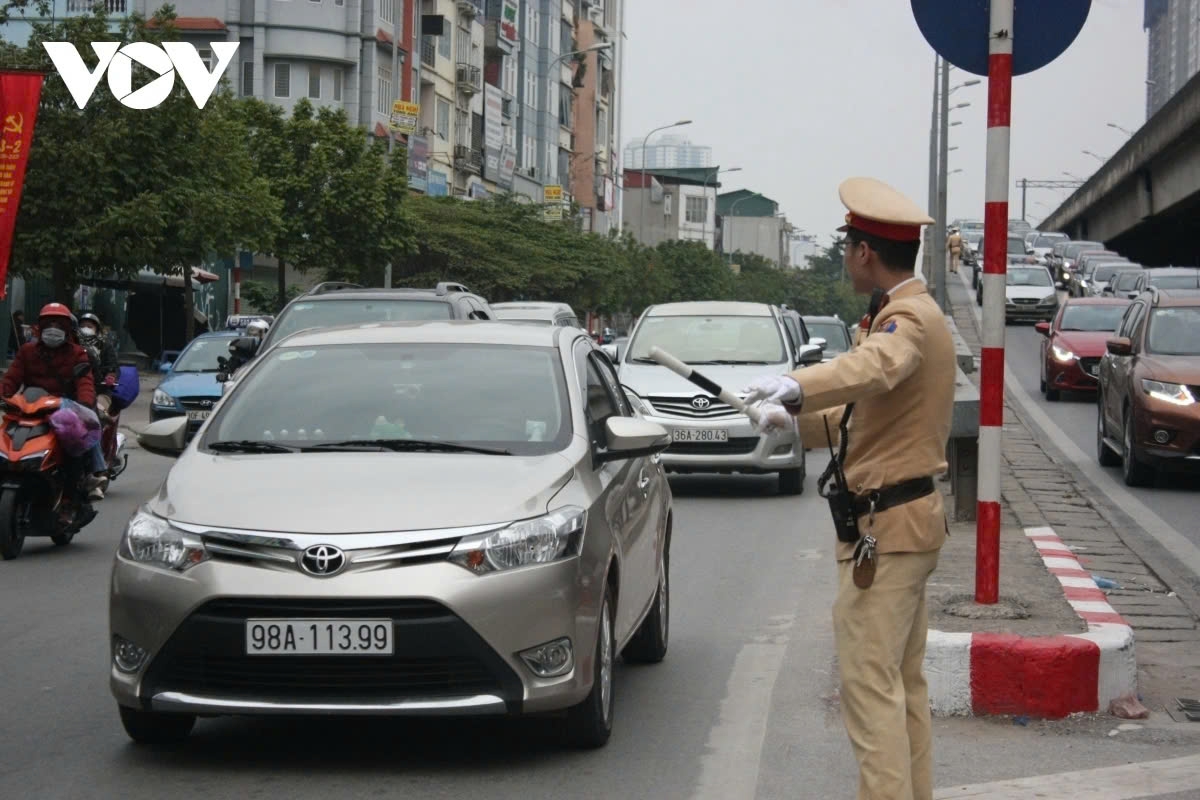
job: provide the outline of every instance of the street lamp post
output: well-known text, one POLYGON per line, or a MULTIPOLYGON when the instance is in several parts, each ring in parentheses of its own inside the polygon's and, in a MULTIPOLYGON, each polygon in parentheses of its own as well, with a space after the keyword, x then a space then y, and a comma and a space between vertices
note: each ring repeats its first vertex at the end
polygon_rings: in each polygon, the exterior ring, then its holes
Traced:
MULTIPOLYGON (((702 240, 707 248, 707 220, 708 216, 707 209, 707 190, 709 182, 711 178, 720 174, 731 172, 741 171, 742 167, 733 167, 722 170, 718 169, 706 177, 703 186, 703 193, 705 204, 702 232, 702 240)), ((715 214, 715 197, 714 199, 714 216, 715 214)), ((713 248, 715 251, 715 242, 713 248)))
POLYGON ((1123 127, 1111 122, 1107 122, 1106 126, 1120 131, 1125 134, 1129 137, 1131 137, 1135 134, 1133 132, 1123 127))
POLYGON ((644 244, 649 245, 647 232, 645 226, 645 214, 648 198, 649 186, 645 184, 647 176, 645 158, 645 152, 649 140, 655 133, 672 128, 690 125, 693 120, 685 119, 653 129, 643 140, 641 147, 641 162, 640 166, 642 181, 642 188, 640 216, 640 226, 644 244))
POLYGON ((1106 163, 1107 159, 1087 149, 1080 151, 1085 154, 1089 155, 1096 159, 1102 163, 1106 163))
POLYGON ((949 121, 950 111, 965 108, 971 105, 968 101, 951 107, 948 101, 952 92, 965 87, 978 84, 979 80, 973 79, 951 88, 949 84, 950 65, 944 61, 941 77, 940 127, 937 193, 937 202, 935 218, 933 275, 937 300, 943 311, 947 310, 946 284, 947 237, 948 156, 949 152, 948 140, 950 127, 955 124, 949 121))

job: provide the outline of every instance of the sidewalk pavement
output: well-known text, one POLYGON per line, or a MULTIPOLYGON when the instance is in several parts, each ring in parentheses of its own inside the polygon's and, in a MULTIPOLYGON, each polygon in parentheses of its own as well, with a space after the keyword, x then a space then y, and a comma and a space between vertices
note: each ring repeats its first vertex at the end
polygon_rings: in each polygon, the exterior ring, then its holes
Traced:
MULTIPOLYGON (((1002 451, 1001 603, 994 607, 977 606, 962 597, 974 587, 974 525, 955 525, 930 586, 930 638, 926 663, 935 713, 1004 713, 1054 717, 1076 712, 1109 711, 1111 700, 1122 700, 1110 709, 1124 716, 1145 714, 1137 699, 1158 713, 1174 706, 1174 697, 1200 695, 1200 636, 1192 613, 1131 548, 1108 520, 1118 518, 1101 497, 1046 444, 1007 396, 1002 451), (1093 576, 1112 580, 1118 588, 1100 589, 1093 576)), ((947 284, 956 327, 978 359, 978 326, 970 305, 974 299, 956 275, 949 274, 947 284)), ((969 376, 978 385, 978 371, 969 376)))

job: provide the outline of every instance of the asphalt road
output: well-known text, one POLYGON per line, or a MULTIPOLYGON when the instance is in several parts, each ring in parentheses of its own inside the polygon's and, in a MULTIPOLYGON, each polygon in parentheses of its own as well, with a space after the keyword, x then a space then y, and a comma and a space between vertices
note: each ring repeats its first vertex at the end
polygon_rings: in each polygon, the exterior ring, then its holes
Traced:
MULTIPOLYGON (((767 799, 849 797, 855 789, 855 767, 836 708, 830 606, 833 592, 832 531, 811 476, 802 497, 778 497, 771 478, 691 478, 675 480, 677 523, 673 552, 672 643, 665 663, 617 670, 616 732, 606 749, 575 753, 561 745, 556 726, 544 720, 503 721, 291 720, 202 719, 184 747, 162 751, 140 749, 127 741, 107 687, 107 580, 110 562, 125 522, 138 503, 155 490, 170 461, 135 450, 127 473, 114 484, 97 520, 64 550, 31 539, 19 560, 0 564, 0 743, 0 798, 270 798, 476 797, 498 798, 583 797, 767 799)), ((936 722, 937 783, 943 787, 1192 755, 1200 742, 1187 726, 1149 727, 1112 736, 1113 720, 1081 718, 1054 723, 1015 724, 1010 719, 955 719, 936 722)), ((1162 789, 1200 790, 1200 778, 1162 789)), ((821 469, 823 458, 813 457, 809 475, 821 469)))

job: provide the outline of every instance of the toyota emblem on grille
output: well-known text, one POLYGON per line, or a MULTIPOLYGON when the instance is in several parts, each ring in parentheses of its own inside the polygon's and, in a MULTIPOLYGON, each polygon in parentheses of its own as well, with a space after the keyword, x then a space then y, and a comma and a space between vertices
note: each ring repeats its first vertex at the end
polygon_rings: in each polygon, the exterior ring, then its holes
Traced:
POLYGON ((344 567, 347 561, 345 553, 338 548, 330 545, 314 545, 305 550, 301 558, 301 567, 309 574, 320 577, 330 577, 340 572, 344 567))
POLYGON ((708 397, 702 396, 697 396, 691 400, 691 405, 698 410, 707 410, 711 405, 711 401, 708 397))

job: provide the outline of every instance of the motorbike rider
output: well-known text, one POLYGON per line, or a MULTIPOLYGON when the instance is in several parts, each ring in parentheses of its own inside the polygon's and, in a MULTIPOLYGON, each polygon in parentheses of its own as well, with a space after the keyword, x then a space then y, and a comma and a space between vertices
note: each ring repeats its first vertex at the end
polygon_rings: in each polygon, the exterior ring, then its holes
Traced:
MULTIPOLYGON (((41 309, 38 320, 39 333, 37 341, 22 344, 0 382, 0 397, 9 398, 23 388, 39 388, 52 395, 65 397, 94 410, 96 405, 96 390, 91 361, 86 349, 74 340, 74 317, 68 307, 52 301, 41 309)), ((84 467, 87 459, 91 458, 94 473, 94 455, 88 453, 74 460, 77 466, 84 467)), ((82 484, 87 470, 81 467, 78 471, 82 484)), ((88 489, 99 483, 93 478, 88 489)))
POLYGON ((81 345, 87 350, 93 366, 93 376, 96 389, 96 409, 103 425, 103 436, 93 455, 93 481, 98 484, 91 491, 90 499, 97 500, 102 499, 108 484, 108 473, 109 454, 115 445, 115 420, 110 414, 112 395, 118 378, 119 362, 116 348, 106 335, 102 320, 94 312, 86 312, 79 317, 78 330, 81 345), (97 469, 102 459, 104 467, 97 469))
MULTIPOLYGON (((219 361, 227 375, 233 375, 243 365, 251 360, 254 356, 245 356, 231 347, 229 358, 219 361)), ((260 349, 263 340, 270 327, 266 321, 259 317, 249 322, 245 330, 245 336, 258 340, 258 346, 260 349)), ((256 356, 259 351, 255 349, 256 356)))

